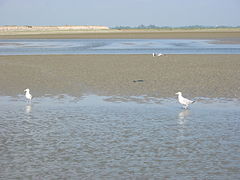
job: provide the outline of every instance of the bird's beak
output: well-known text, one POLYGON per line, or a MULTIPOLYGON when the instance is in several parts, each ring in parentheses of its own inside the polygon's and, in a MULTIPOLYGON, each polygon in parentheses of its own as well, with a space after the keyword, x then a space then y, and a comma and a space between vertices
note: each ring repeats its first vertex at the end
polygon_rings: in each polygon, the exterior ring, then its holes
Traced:
POLYGON ((178 95, 178 93, 174 93, 177 95, 178 95))

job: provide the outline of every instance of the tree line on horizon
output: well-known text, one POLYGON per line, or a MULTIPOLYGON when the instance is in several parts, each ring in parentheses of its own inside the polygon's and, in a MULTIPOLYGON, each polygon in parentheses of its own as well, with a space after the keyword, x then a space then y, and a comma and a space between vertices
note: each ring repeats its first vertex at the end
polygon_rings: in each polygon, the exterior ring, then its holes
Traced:
POLYGON ((174 27, 170 26, 162 26, 150 25, 146 25, 140 24, 142 25, 134 26, 116 26, 111 28, 114 29, 213 29, 220 28, 218 29, 227 28, 240 28, 240 26, 222 26, 224 25, 216 26, 218 25, 214 26, 207 26, 199 25, 183 26, 174 27))

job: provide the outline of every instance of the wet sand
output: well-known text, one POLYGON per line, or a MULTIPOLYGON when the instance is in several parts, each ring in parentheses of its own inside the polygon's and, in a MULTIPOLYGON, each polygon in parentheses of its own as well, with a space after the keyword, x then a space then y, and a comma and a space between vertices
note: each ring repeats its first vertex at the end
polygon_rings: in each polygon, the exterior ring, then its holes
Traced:
POLYGON ((152 57, 152 55, 26 55, 21 55, 17 56, 0 56, 0 94, 3 95, 15 96, 23 93, 24 88, 30 88, 34 96, 38 96, 68 94, 74 96, 81 96, 85 94, 92 94, 112 96, 136 96, 145 95, 153 97, 175 97, 176 91, 182 91, 187 97, 240 98, 240 55, 168 55, 160 57, 152 57))
POLYGON ((175 38, 194 39, 204 39, 227 38, 240 38, 240 28, 234 29, 217 29, 187 30, 182 29, 170 30, 115 30, 113 29, 109 30, 87 31, 18 31, 14 32, 8 31, 4 32, 0 32, 0 39, 75 39, 79 38, 80 39, 123 39, 145 39, 168 38, 166 39, 172 38, 177 39, 175 38))

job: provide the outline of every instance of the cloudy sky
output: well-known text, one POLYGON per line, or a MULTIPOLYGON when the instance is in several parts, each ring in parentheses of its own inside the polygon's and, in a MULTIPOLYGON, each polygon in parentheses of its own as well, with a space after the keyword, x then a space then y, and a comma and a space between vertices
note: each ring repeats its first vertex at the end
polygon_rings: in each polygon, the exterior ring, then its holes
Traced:
POLYGON ((104 25, 112 27, 121 25, 126 26, 136 26, 142 24, 146 25, 169 26, 207 25, 215 26, 215 25, 238 26, 240 25, 240 0, 0 0, 0 25, 104 25))

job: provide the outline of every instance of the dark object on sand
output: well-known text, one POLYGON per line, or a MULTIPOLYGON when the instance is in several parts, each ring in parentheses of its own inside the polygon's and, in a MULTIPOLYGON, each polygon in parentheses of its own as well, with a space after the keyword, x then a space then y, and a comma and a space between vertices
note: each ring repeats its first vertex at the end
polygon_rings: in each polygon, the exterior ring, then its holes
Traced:
POLYGON ((139 82, 144 82, 144 80, 133 80, 134 83, 139 82))

